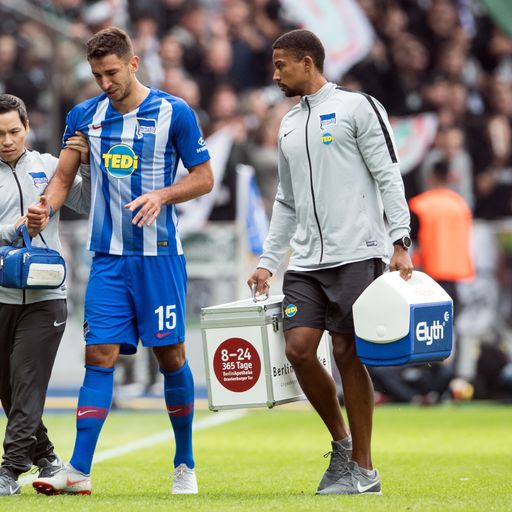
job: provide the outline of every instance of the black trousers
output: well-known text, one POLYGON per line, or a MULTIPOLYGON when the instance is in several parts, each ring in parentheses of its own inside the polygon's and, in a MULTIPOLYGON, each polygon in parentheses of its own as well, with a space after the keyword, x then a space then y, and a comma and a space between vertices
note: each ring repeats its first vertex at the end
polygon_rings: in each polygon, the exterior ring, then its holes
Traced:
POLYGON ((42 421, 42 417, 48 384, 58 348, 64 331, 67 314, 66 299, 44 301, 25 305, 15 305, 0 303, 0 399, 8 420, 3 444, 4 450, 2 466, 9 468, 14 474, 20 474, 28 470, 42 458, 53 454, 54 447, 47 435, 47 431, 42 421))

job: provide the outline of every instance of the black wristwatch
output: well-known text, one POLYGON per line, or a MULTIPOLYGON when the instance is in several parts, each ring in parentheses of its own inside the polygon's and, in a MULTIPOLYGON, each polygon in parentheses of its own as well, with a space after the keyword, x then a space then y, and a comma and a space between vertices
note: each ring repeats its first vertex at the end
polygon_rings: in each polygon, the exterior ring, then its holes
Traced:
POLYGON ((410 247, 411 247, 412 243, 411 238, 408 236, 406 235, 401 238, 393 242, 393 245, 396 246, 400 246, 406 250, 410 247))

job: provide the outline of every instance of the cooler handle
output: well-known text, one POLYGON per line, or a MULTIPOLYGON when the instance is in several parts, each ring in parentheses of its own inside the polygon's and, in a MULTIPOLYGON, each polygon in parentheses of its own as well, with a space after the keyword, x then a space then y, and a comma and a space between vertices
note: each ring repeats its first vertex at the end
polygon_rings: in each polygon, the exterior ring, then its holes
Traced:
POLYGON ((260 295, 257 297, 256 294, 256 290, 257 286, 255 282, 251 287, 251 292, 253 301, 256 302, 261 302, 265 301, 269 298, 268 294, 264 294, 260 295))

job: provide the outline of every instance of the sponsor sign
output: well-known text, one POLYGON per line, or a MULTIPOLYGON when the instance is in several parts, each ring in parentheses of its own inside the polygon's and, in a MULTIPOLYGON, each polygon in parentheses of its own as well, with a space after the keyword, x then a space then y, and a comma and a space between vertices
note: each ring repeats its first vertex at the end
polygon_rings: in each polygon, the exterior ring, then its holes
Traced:
POLYGON ((102 155, 102 160, 105 168, 110 175, 120 179, 128 177, 139 167, 139 158, 130 146, 123 144, 119 144, 110 148, 108 152, 102 155))

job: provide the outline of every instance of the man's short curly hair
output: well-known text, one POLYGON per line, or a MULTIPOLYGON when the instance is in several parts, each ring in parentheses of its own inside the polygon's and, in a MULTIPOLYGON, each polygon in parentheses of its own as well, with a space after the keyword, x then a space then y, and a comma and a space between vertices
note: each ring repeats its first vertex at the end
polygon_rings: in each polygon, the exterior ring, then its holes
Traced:
POLYGON ((317 69, 322 73, 325 57, 325 51, 322 43, 318 37, 313 32, 302 29, 296 29, 281 35, 273 44, 272 49, 281 49, 293 55, 295 59, 300 61, 307 56, 311 57, 317 69))

